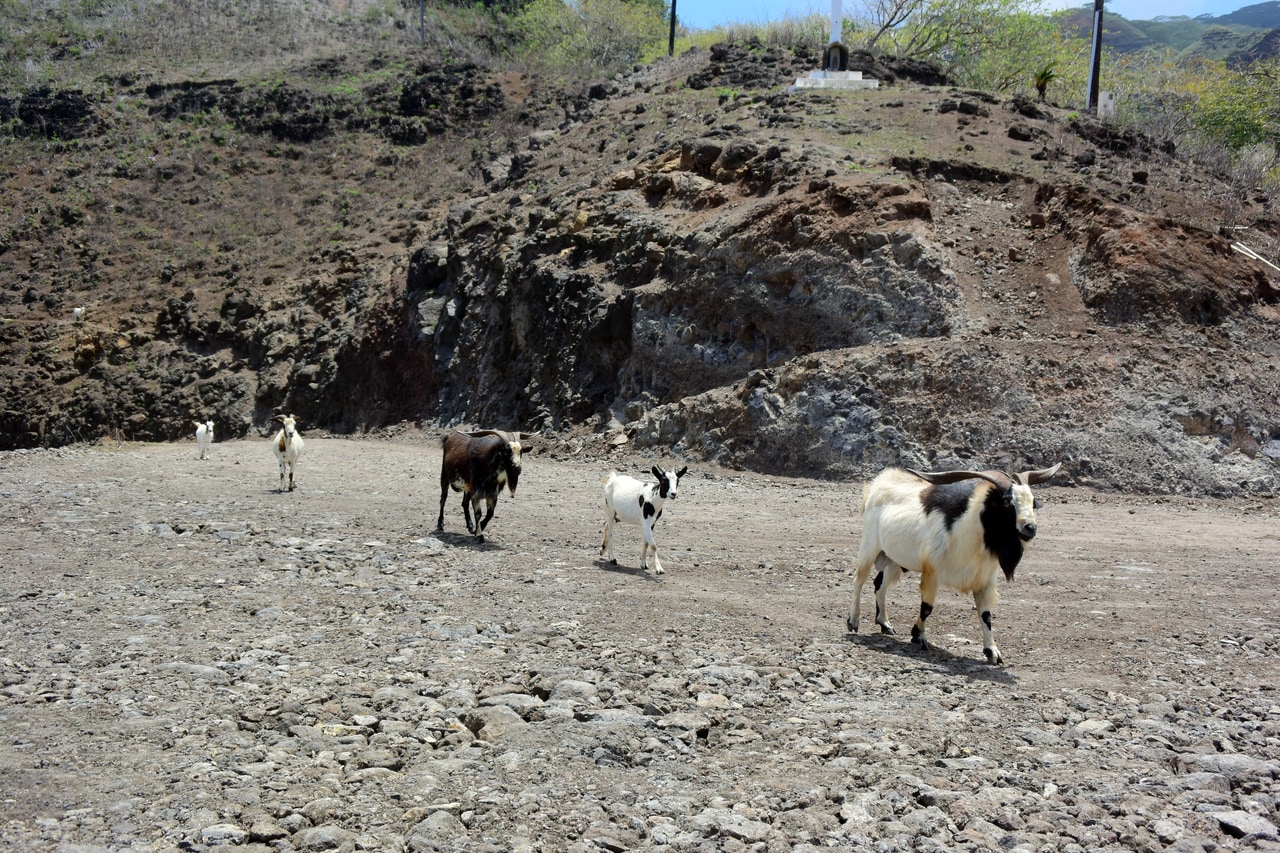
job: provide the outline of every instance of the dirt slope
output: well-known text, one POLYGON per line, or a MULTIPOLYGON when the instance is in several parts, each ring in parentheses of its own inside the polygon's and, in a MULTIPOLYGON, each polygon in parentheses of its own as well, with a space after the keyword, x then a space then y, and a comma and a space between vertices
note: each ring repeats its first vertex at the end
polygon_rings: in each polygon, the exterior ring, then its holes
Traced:
POLYGON ((1167 145, 1049 107, 916 82, 915 70, 868 66, 886 85, 853 95, 788 90, 814 57, 749 43, 696 52, 577 90, 482 66, 356 55, 299 66, 280 80, 117 81, 107 93, 28 93, 6 102, 4 241, 0 245, 4 403, 0 439, 9 447, 56 445, 99 437, 171 439, 186 435, 193 418, 213 418, 224 436, 258 435, 276 411, 293 411, 308 428, 342 433, 466 422, 636 444, 763 472, 850 479, 889 463, 1034 466, 1061 457, 1070 481, 1102 489, 1216 495, 1274 494, 1280 446, 1275 275, 1229 248, 1239 238, 1273 255, 1280 233, 1266 197, 1231 197, 1220 177, 1170 155, 1167 145))

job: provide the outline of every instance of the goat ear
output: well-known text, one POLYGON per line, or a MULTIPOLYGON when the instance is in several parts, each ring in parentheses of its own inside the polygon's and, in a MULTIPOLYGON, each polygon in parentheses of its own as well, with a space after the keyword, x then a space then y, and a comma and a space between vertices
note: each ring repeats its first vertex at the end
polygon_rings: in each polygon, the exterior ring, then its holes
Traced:
POLYGON ((651 468, 651 472, 656 479, 660 481, 664 480, 664 473, 660 467, 655 465, 651 468))
POLYGON ((1061 467, 1062 463, 1060 462, 1050 468, 1033 471, 1023 472, 1016 475, 1017 480, 1024 485, 1032 485, 1049 480, 1055 476, 1061 467))
POLYGON ((676 474, 677 479, 682 478, 687 472, 687 466, 680 469, 676 474))
POLYGON ((273 422, 283 423, 284 416, 278 414, 273 417, 273 422))

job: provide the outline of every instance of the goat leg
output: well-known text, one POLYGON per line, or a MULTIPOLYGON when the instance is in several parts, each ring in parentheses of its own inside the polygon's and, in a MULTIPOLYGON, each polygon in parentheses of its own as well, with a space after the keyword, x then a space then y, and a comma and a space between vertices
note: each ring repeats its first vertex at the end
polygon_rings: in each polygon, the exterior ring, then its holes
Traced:
POLYGON ((487 511, 482 521, 480 519, 480 508, 477 502, 476 509, 477 527, 476 534, 478 538, 483 538, 483 533, 494 514, 496 503, 496 498, 491 500, 486 500, 487 511))
POLYGON ((463 492, 462 505, 464 512, 464 516, 466 524, 466 528, 469 534, 474 534, 477 532, 473 523, 471 512, 471 492, 463 492))

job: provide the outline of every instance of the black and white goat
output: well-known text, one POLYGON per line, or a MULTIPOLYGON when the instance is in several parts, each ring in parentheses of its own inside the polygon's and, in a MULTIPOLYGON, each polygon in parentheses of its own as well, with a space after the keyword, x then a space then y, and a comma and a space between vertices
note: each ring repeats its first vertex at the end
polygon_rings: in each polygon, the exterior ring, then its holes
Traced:
POLYGON ((538 433, 510 433, 492 430, 466 432, 455 430, 443 438, 440 511, 436 530, 443 530, 445 505, 450 488, 462 493, 462 503, 467 530, 481 540, 488 523, 493 517, 498 497, 504 485, 514 497, 522 467, 523 444, 538 433), (487 504, 487 510, 482 520, 480 513, 481 500, 487 504), (471 516, 474 507, 475 523, 471 516))
POLYGON ((920 572, 921 609, 912 630, 912 641, 926 650, 925 627, 940 586, 972 594, 982 625, 984 655, 991 664, 1004 662, 992 635, 992 608, 998 600, 995 574, 998 567, 1010 582, 1027 544, 1037 535, 1036 501, 1030 487, 1053 477, 1061 466, 1060 462, 1051 468, 1009 475, 998 471, 921 472, 890 467, 864 488, 862 507, 864 526, 858 557, 854 596, 846 627, 853 633, 859 628, 862 587, 875 566, 876 621, 884 633, 895 633, 885 614, 886 591, 907 571, 920 572))
POLYGON ((282 427, 275 435, 273 449, 278 460, 280 473, 280 491, 284 491, 286 468, 288 473, 288 490, 293 491, 295 487, 294 476, 296 464, 304 449, 304 442, 296 427, 296 418, 291 415, 276 415, 273 420, 282 427))
POLYGON ((616 565, 612 541, 613 526, 618 522, 639 526, 643 534, 641 569, 648 569, 648 556, 652 554, 655 574, 663 574, 653 533, 653 527, 661 516, 665 501, 677 499, 678 480, 687 473, 687 466, 677 471, 665 471, 655 465, 651 470, 658 483, 645 483, 629 476, 613 472, 604 480, 604 499, 606 516, 600 556, 607 554, 611 563, 616 565))

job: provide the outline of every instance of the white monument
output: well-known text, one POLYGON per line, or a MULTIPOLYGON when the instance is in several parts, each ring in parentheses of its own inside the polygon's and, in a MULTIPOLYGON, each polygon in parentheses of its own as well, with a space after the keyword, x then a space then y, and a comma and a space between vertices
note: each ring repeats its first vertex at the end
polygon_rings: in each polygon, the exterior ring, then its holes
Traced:
POLYGON ((842 31, 842 0, 832 0, 831 15, 830 43, 824 54, 821 69, 812 71, 806 76, 797 79, 794 88, 799 89, 815 88, 828 89, 861 89, 878 88, 878 79, 863 80, 862 71, 851 71, 847 70, 848 60, 848 48, 841 43, 842 31))

